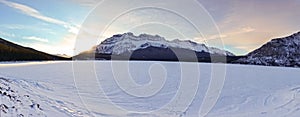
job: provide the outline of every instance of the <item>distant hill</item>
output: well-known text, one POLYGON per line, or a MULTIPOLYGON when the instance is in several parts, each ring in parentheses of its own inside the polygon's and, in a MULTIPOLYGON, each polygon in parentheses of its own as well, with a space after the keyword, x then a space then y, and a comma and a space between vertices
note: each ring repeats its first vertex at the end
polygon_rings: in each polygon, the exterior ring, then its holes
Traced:
POLYGON ((245 57, 235 61, 236 63, 247 64, 259 65, 272 66, 277 66, 296 67, 300 67, 300 32, 299 32, 289 36, 281 38, 273 39, 269 42, 265 44, 261 47, 251 52, 245 57))
POLYGON ((32 61, 49 60, 68 60, 68 58, 61 57, 52 55, 39 51, 36 50, 31 48, 21 46, 8 41, 1 38, 0 39, 0 61, 32 61))

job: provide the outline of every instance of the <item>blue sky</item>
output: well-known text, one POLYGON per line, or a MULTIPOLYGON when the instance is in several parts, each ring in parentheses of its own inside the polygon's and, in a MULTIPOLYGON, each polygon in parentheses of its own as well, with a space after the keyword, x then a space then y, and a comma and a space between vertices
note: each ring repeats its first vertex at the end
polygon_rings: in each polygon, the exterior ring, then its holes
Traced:
MULTIPOLYGON (((81 25, 92 10, 97 10, 97 4, 102 0, 25 0, 0 0, 0 12, 1 16, 0 25, 0 37, 22 45, 27 46, 46 52, 53 54, 62 54, 73 55, 73 52, 77 34, 80 29, 84 30, 81 25)), ((226 49, 238 55, 244 54, 260 46, 272 38, 286 36, 300 30, 299 26, 300 16, 300 0, 253 0, 248 1, 236 0, 198 0, 199 3, 203 5, 220 31, 220 34, 209 34, 208 38, 222 38, 225 48, 226 49)), ((189 28, 188 24, 184 24, 181 19, 163 12, 158 12, 154 10, 149 10, 145 11, 141 10, 133 13, 129 13, 122 17, 109 27, 101 39, 95 37, 95 39, 100 41, 114 34, 131 31, 137 34, 142 33, 158 34, 172 40, 176 38, 185 39, 190 39, 202 43, 196 33, 189 28), (151 23, 140 25, 144 22, 159 21, 165 20, 169 18, 167 23, 151 23), (134 22, 139 27, 130 27, 130 22, 134 22), (175 32, 181 31, 186 37, 175 32), (168 23, 181 25, 169 25, 165 25, 168 23)), ((132 3, 146 3, 142 0, 122 0, 121 2, 117 0, 110 0, 112 5, 104 6, 111 10, 105 12, 95 11, 100 13, 89 17, 94 17, 95 21, 90 21, 91 25, 107 25, 103 22, 111 21, 110 16, 114 11, 132 3), (123 2, 127 4, 120 4, 123 2)), ((189 8, 189 4, 178 4, 181 0, 173 0, 172 6, 180 5, 189 8)), ((96 35, 101 33, 95 28, 88 28, 89 32, 93 32, 96 35)), ((158 4, 163 4, 164 1, 152 0, 158 4)), ((201 14, 199 10, 189 14, 201 14)), ((210 27, 202 27, 207 30, 210 27)), ((92 42, 86 49, 92 46, 92 42)))
POLYGON ((53 0, 49 1, 45 0, 35 0, 29 1, 17 0, 13 0, 7 1, 1 0, 0 5, 0 13, 2 17, 0 24, 0 35, 1 37, 19 44, 35 48, 36 49, 54 54, 73 54, 70 50, 70 45, 75 45, 72 42, 73 35, 75 34, 79 27, 79 26, 88 10, 87 8, 83 7, 78 4, 69 1, 53 0))

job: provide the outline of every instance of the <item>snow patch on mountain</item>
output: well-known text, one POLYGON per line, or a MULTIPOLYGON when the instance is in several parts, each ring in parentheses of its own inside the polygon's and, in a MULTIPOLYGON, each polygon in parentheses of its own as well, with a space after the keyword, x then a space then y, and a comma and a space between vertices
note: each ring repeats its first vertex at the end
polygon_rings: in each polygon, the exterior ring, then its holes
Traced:
POLYGON ((111 37, 105 40, 100 44, 96 47, 96 53, 107 54, 112 54, 117 55, 121 54, 125 52, 131 52, 140 49, 144 49, 151 46, 153 47, 166 48, 170 47, 177 48, 187 49, 192 50, 198 52, 207 52, 213 54, 226 55, 231 56, 235 56, 235 55, 227 51, 212 47, 208 47, 204 44, 199 44, 195 42, 188 40, 181 40, 177 39, 170 41, 166 40, 165 38, 158 35, 154 35, 142 34, 138 36, 136 36, 132 33, 125 33, 123 34, 118 34, 111 37))

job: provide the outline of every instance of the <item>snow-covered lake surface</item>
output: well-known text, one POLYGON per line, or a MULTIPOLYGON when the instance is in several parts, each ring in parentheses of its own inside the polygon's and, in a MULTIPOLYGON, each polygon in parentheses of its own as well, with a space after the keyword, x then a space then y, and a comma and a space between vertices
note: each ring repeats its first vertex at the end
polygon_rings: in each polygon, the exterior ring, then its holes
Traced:
POLYGON ((36 62, 0 63, 0 110, 1 117, 27 116, 34 116, 38 117, 45 116, 55 117, 72 116, 82 116, 89 117, 97 116, 112 117, 135 116, 139 117, 144 116, 164 117, 169 116, 185 116, 192 117, 202 115, 201 112, 206 109, 210 110, 205 116, 210 117, 300 117, 300 69, 296 68, 265 67, 261 66, 231 65, 200 63, 153 62, 144 62, 142 61, 130 62, 88 61, 82 62, 36 62), (222 76, 224 74, 225 81, 220 95, 218 95, 219 91, 212 90, 207 96, 212 79, 220 82, 213 85, 222 86, 223 82, 222 77, 213 77, 216 73, 222 76), (213 101, 218 96, 216 104, 211 103, 213 107, 211 110, 204 102, 213 101), (226 71, 221 70, 220 73, 212 71, 213 66, 222 68, 226 68, 226 71))

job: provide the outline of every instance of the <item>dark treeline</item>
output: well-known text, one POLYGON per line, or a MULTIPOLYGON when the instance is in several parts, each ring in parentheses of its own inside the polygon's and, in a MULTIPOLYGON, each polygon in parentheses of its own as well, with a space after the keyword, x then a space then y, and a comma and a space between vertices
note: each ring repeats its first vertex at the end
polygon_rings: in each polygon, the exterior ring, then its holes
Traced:
POLYGON ((49 60, 70 60, 67 58, 61 57, 52 55, 42 52, 35 50, 31 48, 21 46, 8 41, 4 40, 0 38, 0 61, 32 61, 49 60))

